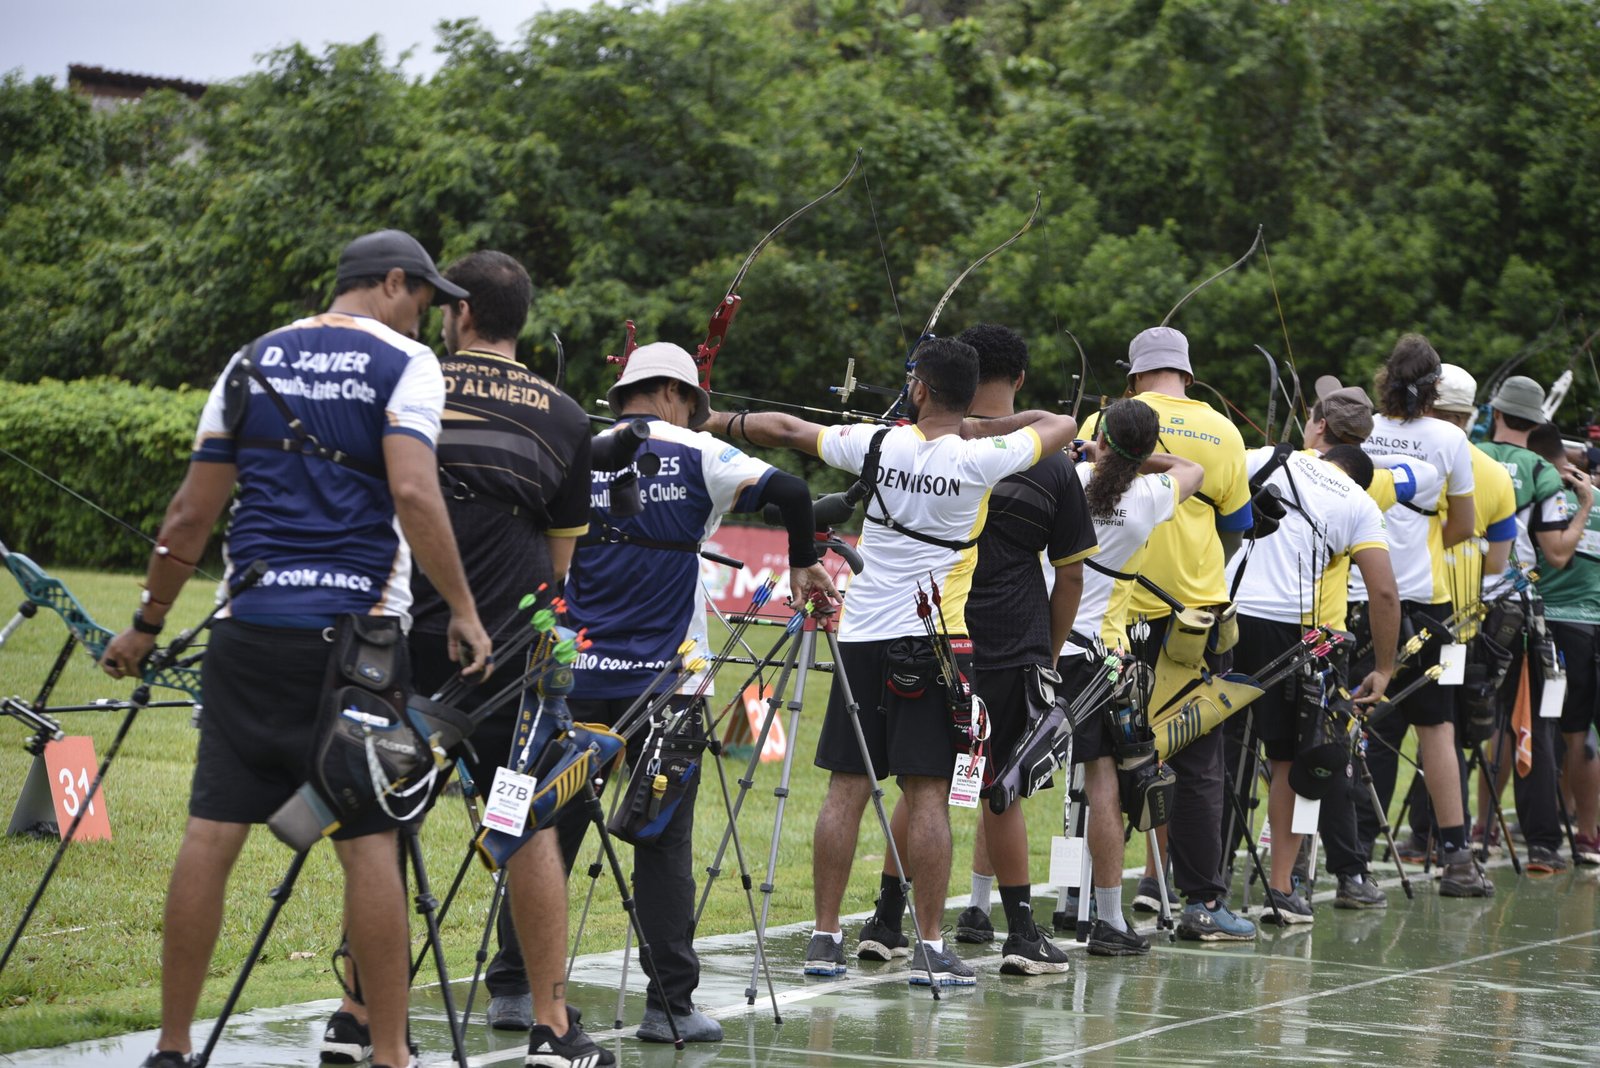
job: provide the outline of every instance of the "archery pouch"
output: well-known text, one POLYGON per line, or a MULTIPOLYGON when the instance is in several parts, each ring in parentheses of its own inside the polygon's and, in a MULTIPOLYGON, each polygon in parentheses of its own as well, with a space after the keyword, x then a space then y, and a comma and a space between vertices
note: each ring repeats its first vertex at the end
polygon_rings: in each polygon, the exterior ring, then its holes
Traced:
POLYGON ((1071 765, 1073 733, 1066 716, 1066 697, 1058 692, 1062 677, 1054 670, 1040 665, 1029 665, 1023 668, 1027 710, 1027 724, 1006 762, 995 772, 992 784, 980 792, 994 813, 1001 814, 1012 804, 1050 785, 1054 770, 1071 765))
POLYGON ((931 645, 926 638, 900 637, 891 642, 886 653, 885 686, 889 694, 904 700, 916 700, 924 696, 938 674, 937 662, 931 645))
POLYGON ((1215 622, 1208 637, 1207 651, 1214 655, 1220 655, 1228 652, 1236 646, 1239 638, 1239 630, 1236 607, 1232 602, 1214 611, 1215 622))
POLYGON ((1164 825, 1170 820, 1177 781, 1174 771, 1157 756, 1155 735, 1144 715, 1130 707, 1107 713, 1105 728, 1115 759, 1122 808, 1136 830, 1141 832, 1164 825))
MULTIPOLYGON (((1189 608, 1172 616, 1163 640, 1163 653, 1170 660, 1181 667, 1196 670, 1202 668, 1216 617, 1211 612, 1189 608)), ((1234 633, 1237 638, 1236 624, 1234 633)))
MULTIPOLYGON (((1354 741, 1355 727, 1348 698, 1342 697, 1331 681, 1339 675, 1334 667, 1309 665, 1291 678, 1298 680, 1298 699, 1296 703, 1296 736, 1295 755, 1289 770, 1289 784, 1295 793, 1310 800, 1322 800, 1332 791, 1340 775, 1348 773, 1354 741)), ((1341 656, 1344 645, 1329 658, 1341 656)))
POLYGON ((702 754, 707 744, 701 725, 700 712, 696 708, 684 716, 682 726, 669 735, 662 724, 655 726, 635 763, 628 785, 607 827, 612 836, 634 845, 649 843, 660 837, 681 805, 689 803, 699 775, 702 754))
POLYGON ((1464 742, 1469 745, 1486 742, 1494 735, 1498 714, 1498 694, 1504 683, 1514 656, 1514 651, 1521 643, 1527 616, 1519 597, 1506 597, 1492 603, 1477 636, 1469 645, 1461 695, 1463 716, 1462 733, 1464 742))
POLYGON ((378 806, 393 819, 403 821, 417 815, 426 803, 436 765, 429 735, 458 744, 470 730, 470 722, 456 710, 420 698, 415 718, 408 713, 409 661, 400 621, 395 617, 348 614, 340 616, 334 628, 333 647, 318 711, 318 723, 311 756, 311 777, 268 821, 269 829, 294 850, 301 851, 378 806), (390 807, 394 799, 412 808, 402 815, 390 807))

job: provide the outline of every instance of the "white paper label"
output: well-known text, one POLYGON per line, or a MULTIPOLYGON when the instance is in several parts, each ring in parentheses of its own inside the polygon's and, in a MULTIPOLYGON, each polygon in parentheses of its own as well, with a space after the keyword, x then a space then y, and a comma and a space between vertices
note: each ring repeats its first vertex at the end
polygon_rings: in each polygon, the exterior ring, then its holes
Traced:
POLYGON ((1083 861, 1085 840, 1079 836, 1070 838, 1059 836, 1052 837, 1048 882, 1055 887, 1080 887, 1082 880, 1083 861))
POLYGON ((1552 719, 1561 717, 1567 687, 1567 679, 1564 674, 1560 677, 1545 679, 1543 686, 1541 701, 1538 714, 1540 718, 1552 719))
POLYGON ((1311 835, 1317 832, 1320 812, 1321 800, 1308 799, 1297 794, 1294 798, 1294 806, 1291 827, 1293 833, 1299 835, 1311 835))
POLYGON ((520 836, 525 828, 531 802, 536 786, 536 781, 533 777, 515 772, 500 766, 496 771, 484 811, 483 822, 485 826, 515 836, 520 836))
POLYGON ((1437 682, 1442 686, 1458 686, 1464 682, 1464 670, 1466 663, 1466 645, 1458 643, 1450 643, 1441 647, 1439 664, 1442 670, 1437 682))
POLYGON ((955 771, 950 788, 948 802, 951 807, 977 808, 979 800, 979 793, 982 787, 982 774, 985 762, 985 757, 969 754, 961 754, 957 757, 955 771))

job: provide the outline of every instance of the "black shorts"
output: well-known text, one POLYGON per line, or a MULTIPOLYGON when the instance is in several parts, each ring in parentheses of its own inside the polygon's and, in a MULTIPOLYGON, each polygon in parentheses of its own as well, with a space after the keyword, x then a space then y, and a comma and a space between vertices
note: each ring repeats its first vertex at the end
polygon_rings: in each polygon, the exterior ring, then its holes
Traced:
MULTIPOLYGON (((1105 702, 1101 702, 1097 707, 1087 710, 1086 716, 1074 731, 1073 764, 1087 764, 1101 757, 1113 757, 1114 753, 1105 726, 1108 710, 1105 702)), ((1062 691, 1072 701, 1088 686, 1099 670, 1101 659, 1080 655, 1061 656, 1056 666, 1062 677, 1062 691)))
POLYGON ((986 769, 991 771, 1004 765, 1010 758, 1028 723, 1027 684, 1027 668, 1019 666, 986 670, 975 666, 972 678, 973 689, 986 706, 990 721, 990 736, 986 744, 987 756, 986 769))
MULTIPOLYGON (((333 644, 321 629, 288 629, 225 619, 213 625, 202 664, 202 717, 189 809, 192 817, 228 823, 264 823, 308 779, 317 723, 317 714, 333 644)), ((334 839, 352 839, 400 827, 377 806, 332 834, 334 839)))
MULTIPOLYGON (((1292 674, 1264 692, 1247 707, 1255 735, 1263 742, 1267 758, 1276 761, 1290 761, 1295 758, 1298 704, 1299 675, 1292 674)), ((1252 676, 1298 642, 1306 630, 1297 624, 1241 615, 1237 617, 1239 625, 1239 640, 1234 652, 1236 669, 1252 676)))
POLYGON ((1600 694, 1600 628, 1593 624, 1547 620, 1547 627, 1565 661, 1567 687, 1560 719, 1560 730, 1564 733, 1586 733, 1592 725, 1600 725, 1600 708, 1595 707, 1600 694))
MULTIPOLYGON (((1402 612, 1411 617, 1417 631, 1425 627, 1430 631, 1430 639, 1410 664, 1412 671, 1400 672, 1399 686, 1408 685, 1415 677, 1414 672, 1420 672, 1439 664, 1442 647, 1451 640, 1442 624, 1450 618, 1453 609, 1449 603, 1428 604, 1412 601, 1402 601, 1402 612)), ((1410 695, 1396 710, 1411 726, 1432 726, 1455 722, 1457 686, 1442 686, 1435 682, 1429 682, 1410 695)))
MULTIPOLYGON (((893 640, 838 642, 839 661, 813 764, 825 770, 854 774, 868 774, 855 734, 848 716, 841 683, 846 681, 856 703, 873 775, 877 778, 912 776, 948 779, 953 775, 957 750, 947 696, 935 677, 929 679, 919 698, 906 698, 892 692, 888 685, 888 650, 893 640)), ((957 665, 971 678, 970 656, 960 656, 957 665)))

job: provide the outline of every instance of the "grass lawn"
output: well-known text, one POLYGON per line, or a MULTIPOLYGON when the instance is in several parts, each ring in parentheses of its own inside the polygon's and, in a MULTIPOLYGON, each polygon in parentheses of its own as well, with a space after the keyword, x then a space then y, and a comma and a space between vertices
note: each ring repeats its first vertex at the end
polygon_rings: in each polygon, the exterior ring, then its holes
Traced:
MULTIPOLYGON (((137 720, 103 787, 115 838, 71 845, 0 984, 0 1052, 47 1046, 152 1027, 158 1023, 161 937, 166 883, 182 832, 197 737, 188 708, 146 710, 137 720)), ((240 1010, 334 996, 339 992, 328 962, 340 936, 341 881, 331 846, 316 847, 241 999, 240 1010)), ((828 677, 813 674, 799 731, 791 795, 786 809, 771 920, 773 926, 811 917, 810 836, 827 779, 809 763, 826 701, 828 677)), ((261 827, 251 838, 233 875, 221 937, 199 1013, 204 1017, 216 1014, 268 907, 267 895, 291 860, 289 851, 261 827)), ((59 618, 43 609, 0 649, 0 693, 33 697, 67 634, 59 618)), ((0 843, 0 935, 7 939, 55 849, 55 842, 6 836, 0 843)), ((452 975, 469 975, 487 908, 489 878, 475 865, 443 931, 452 975)), ((468 823, 458 800, 446 799, 425 826, 423 839, 435 892, 442 898, 468 844, 468 823)), ((119 629, 137 602, 137 578, 65 569, 55 572, 103 624, 119 629)), ((746 856, 759 885, 773 827, 778 764, 764 764, 739 822, 746 856)), ((133 685, 105 677, 79 649, 52 697, 57 705, 128 696, 133 685)), ((752 925, 730 853, 699 930, 711 934, 749 930, 752 925)), ((846 903, 847 911, 868 908, 876 894, 884 845, 869 811, 846 903)), ((625 920, 608 875, 601 885, 584 940, 584 951, 620 948, 625 920)), ((695 848, 700 871, 709 864, 726 822, 713 768, 701 791, 695 848)), ((11 805, 30 765, 20 722, 0 722, 0 777, 11 805)), ((1050 792, 1033 806, 1034 880, 1045 880, 1050 837, 1059 824, 1060 792, 1050 792)), ((120 711, 62 714, 67 733, 91 735, 102 758, 122 718, 120 711)), ((952 893, 964 892, 976 812, 952 812, 956 843, 952 893)), ((173 612, 175 624, 193 622, 209 608, 210 584, 195 580, 173 612)), ((729 667, 722 677, 724 702, 750 669, 729 667)), ((778 638, 776 628, 753 629, 750 644, 763 652, 778 638)), ((573 931, 588 881, 580 874, 573 882, 573 931)), ((7 575, 0 579, 0 605, 16 592, 7 575)), ((1142 844, 1133 843, 1128 863, 1142 863, 1142 844)), ((742 764, 727 771, 734 790, 742 764)))

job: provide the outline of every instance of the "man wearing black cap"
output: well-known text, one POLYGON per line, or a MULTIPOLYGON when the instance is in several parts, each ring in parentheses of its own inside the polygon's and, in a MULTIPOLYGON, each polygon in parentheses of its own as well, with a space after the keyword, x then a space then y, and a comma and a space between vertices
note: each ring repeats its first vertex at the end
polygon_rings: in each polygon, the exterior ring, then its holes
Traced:
MULTIPOLYGON (((212 631, 203 668, 203 716, 187 826, 169 887, 164 926, 161 1034, 145 1066, 188 1066, 191 1025, 220 926, 227 878, 254 823, 265 822, 305 781, 336 625, 344 615, 391 617, 399 628, 409 623, 412 553, 450 608, 448 651, 469 673, 484 671, 491 648, 465 580, 439 486, 434 454, 445 388, 435 355, 413 339, 428 305, 468 295, 443 277, 415 238, 392 229, 356 238, 342 253, 330 310, 265 335, 233 356, 204 408, 188 473, 169 506, 133 625, 110 643, 101 664, 114 677, 135 674, 237 486, 227 541, 228 572, 263 561, 269 567, 258 584, 236 595, 212 631), (248 356, 257 370, 245 375, 240 362, 248 356)), ((394 821, 376 807, 332 834, 346 878, 346 922, 370 1012, 374 1068, 411 1064, 406 1035, 408 948, 406 905, 394 821)))

